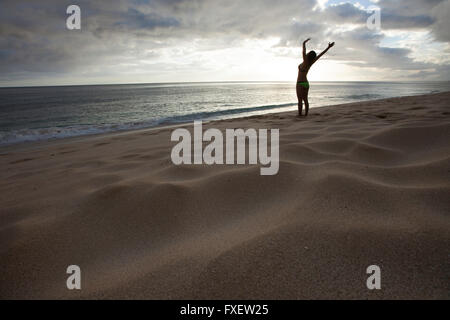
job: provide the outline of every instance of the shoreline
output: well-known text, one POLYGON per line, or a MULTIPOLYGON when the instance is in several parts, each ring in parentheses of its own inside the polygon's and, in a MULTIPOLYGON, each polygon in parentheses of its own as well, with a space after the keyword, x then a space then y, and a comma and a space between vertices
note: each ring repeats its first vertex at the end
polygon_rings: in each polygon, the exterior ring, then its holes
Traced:
MULTIPOLYGON (((54 138, 46 140, 40 140, 19 142, 10 144, 0 145, 0 155, 8 151, 15 151, 31 149, 53 145, 53 144, 64 143, 79 142, 85 139, 100 139, 108 136, 129 134, 144 131, 169 129, 189 126, 189 124, 193 124, 194 120, 184 122, 169 124, 162 124, 154 126, 132 129, 128 129, 89 134, 85 134, 59 138, 54 138)), ((331 105, 320 106, 311 108, 309 118, 313 115, 314 110, 325 108, 332 108, 362 103, 383 101, 386 100, 398 98, 419 97, 423 97, 450 92, 449 90, 444 92, 440 92, 421 95, 402 96, 387 98, 365 100, 353 102, 331 105)), ((242 119, 250 119, 254 117, 288 114, 292 112, 294 117, 297 110, 292 111, 286 111, 239 117, 234 117, 223 119, 202 120, 203 123, 219 122, 242 119)))

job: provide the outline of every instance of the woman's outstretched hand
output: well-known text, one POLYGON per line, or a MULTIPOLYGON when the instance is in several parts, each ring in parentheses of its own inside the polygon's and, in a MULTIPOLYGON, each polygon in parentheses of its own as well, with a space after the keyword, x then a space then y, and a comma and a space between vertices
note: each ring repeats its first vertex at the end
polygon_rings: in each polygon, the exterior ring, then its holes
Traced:
POLYGON ((308 38, 302 43, 305 44, 312 39, 308 38))
POLYGON ((334 46, 335 42, 329 42, 328 47, 329 48, 330 48, 334 46))

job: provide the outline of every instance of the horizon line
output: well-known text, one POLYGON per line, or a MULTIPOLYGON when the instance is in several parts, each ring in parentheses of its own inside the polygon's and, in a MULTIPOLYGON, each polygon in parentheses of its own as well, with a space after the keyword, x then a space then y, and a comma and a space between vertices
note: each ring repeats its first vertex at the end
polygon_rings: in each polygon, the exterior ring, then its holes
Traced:
MULTIPOLYGON (((66 84, 44 85, 36 85, 14 86, 0 86, 0 89, 13 88, 33 88, 56 87, 60 87, 103 86, 112 86, 116 85, 120 86, 127 85, 149 85, 188 84, 197 84, 220 83, 295 83, 295 81, 290 81, 276 80, 272 81, 266 80, 246 80, 242 81, 238 80, 229 80, 227 81, 196 81, 174 82, 147 82, 125 83, 106 83, 92 84, 94 83, 86 84, 66 84)), ((450 82, 450 80, 388 80, 382 81, 376 80, 372 81, 364 80, 339 80, 337 81, 308 81, 314 83, 334 83, 339 82, 346 83, 350 82, 371 83, 385 83, 406 82, 413 83, 436 82, 450 82)))

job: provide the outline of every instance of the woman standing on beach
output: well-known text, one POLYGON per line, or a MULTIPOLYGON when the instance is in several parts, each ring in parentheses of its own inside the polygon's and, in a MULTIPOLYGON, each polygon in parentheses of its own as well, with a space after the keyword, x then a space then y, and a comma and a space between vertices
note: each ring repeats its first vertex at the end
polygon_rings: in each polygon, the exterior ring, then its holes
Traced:
POLYGON ((308 97, 309 87, 309 83, 307 79, 307 75, 310 68, 314 63, 332 47, 334 46, 334 42, 329 43, 327 48, 321 53, 317 57, 315 51, 311 51, 306 54, 306 43, 311 39, 309 38, 303 42, 303 61, 298 67, 298 75, 296 87, 296 91, 298 100, 298 108, 299 116, 301 116, 303 107, 302 102, 303 100, 305 104, 305 116, 308 116, 309 106, 308 97))

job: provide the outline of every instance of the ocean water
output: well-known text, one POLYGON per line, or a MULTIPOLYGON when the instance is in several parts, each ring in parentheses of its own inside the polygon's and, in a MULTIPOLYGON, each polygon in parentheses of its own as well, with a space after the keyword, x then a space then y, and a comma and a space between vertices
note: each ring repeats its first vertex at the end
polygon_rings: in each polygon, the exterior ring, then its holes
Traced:
MULTIPOLYGON (((292 110, 296 110, 297 106, 295 83, 289 82, 228 82, 226 83, 191 83, 67 86, 12 88, 0 88, 0 145, 5 145, 31 141, 45 140, 115 131, 143 128, 166 124, 173 124, 198 120, 208 120, 229 118, 292 110)), ((335 104, 400 96, 425 94, 446 91, 450 91, 450 82, 312 82, 309 97, 311 108, 335 104)))

